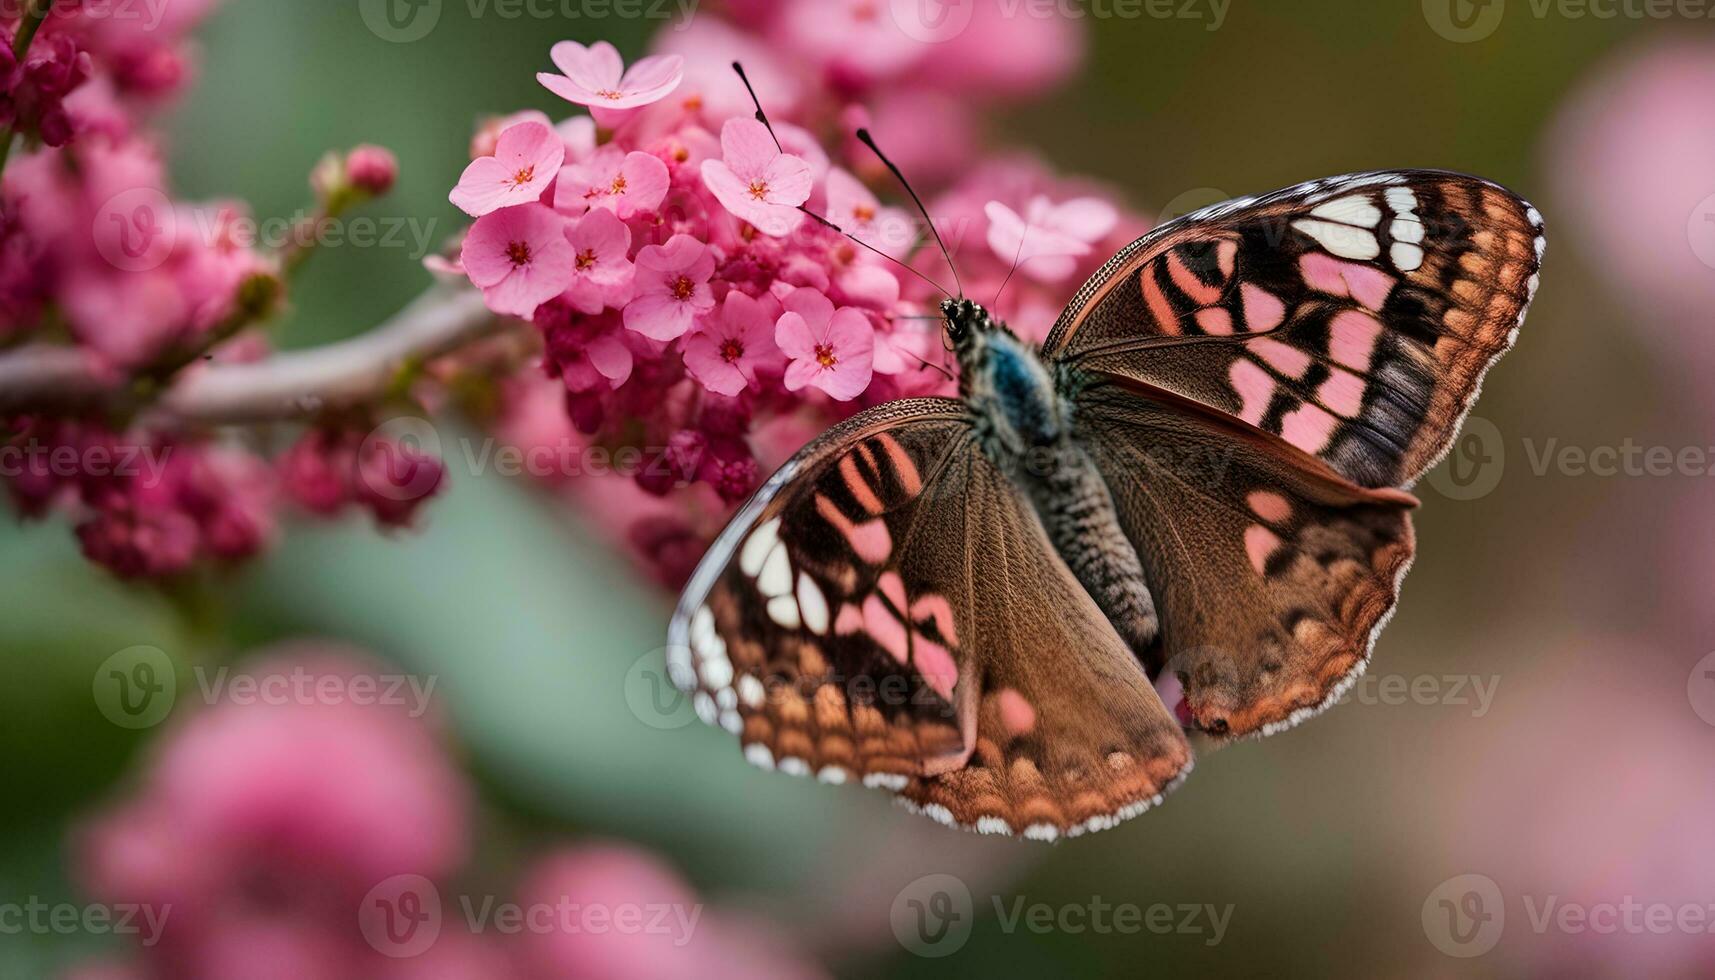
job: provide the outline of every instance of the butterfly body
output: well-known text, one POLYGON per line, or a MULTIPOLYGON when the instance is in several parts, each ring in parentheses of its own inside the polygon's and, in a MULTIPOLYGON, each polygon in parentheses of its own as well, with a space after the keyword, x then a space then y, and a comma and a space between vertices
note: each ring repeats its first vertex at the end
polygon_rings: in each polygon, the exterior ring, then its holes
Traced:
POLYGON ((1394 171, 1333 178, 1215 206, 1162 226, 1121 252, 1081 288, 1039 351, 965 299, 943 304, 947 340, 959 360, 961 398, 887 402, 844 422, 801 451, 739 512, 691 578, 669 630, 669 670, 702 719, 737 735, 754 765, 883 788, 940 823, 1045 840, 1107 828, 1157 803, 1193 766, 1186 728, 1219 737, 1264 736, 1291 727, 1333 703, 1360 672, 1392 610, 1415 548, 1407 487, 1448 449, 1488 367, 1510 346, 1536 287, 1544 243, 1540 214, 1490 181, 1437 171, 1394 171))

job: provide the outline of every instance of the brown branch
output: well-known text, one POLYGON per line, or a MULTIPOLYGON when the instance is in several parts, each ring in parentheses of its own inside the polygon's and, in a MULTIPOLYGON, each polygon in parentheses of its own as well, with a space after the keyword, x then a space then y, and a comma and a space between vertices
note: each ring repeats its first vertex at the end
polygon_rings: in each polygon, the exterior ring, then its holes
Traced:
POLYGON ((128 411, 143 407, 149 422, 230 425, 305 418, 377 400, 389 392, 406 368, 446 355, 490 334, 498 321, 475 291, 432 289, 382 325, 359 337, 309 350, 282 353, 250 364, 208 364, 194 367, 149 405, 138 406, 138 394, 128 380, 103 377, 85 354, 75 348, 31 345, 0 354, 0 414, 68 414, 93 410, 128 411))

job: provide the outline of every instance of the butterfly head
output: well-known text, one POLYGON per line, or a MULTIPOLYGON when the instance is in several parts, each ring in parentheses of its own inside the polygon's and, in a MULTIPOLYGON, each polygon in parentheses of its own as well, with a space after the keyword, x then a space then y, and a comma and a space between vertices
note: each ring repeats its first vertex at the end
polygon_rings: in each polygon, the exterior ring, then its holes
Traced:
POLYGON ((967 299, 946 299, 941 305, 941 311, 946 319, 945 338, 948 349, 957 352, 967 349, 975 338, 994 329, 995 323, 985 308, 967 299))

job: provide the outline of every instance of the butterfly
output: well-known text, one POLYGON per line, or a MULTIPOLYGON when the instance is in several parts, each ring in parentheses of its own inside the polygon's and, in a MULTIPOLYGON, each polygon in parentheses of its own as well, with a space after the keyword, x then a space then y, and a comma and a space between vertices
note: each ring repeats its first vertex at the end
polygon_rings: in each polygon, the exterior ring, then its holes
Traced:
POLYGON ((1446 171, 1404 170, 1338 176, 1212 206, 1160 225, 1113 257, 1076 294, 1038 350, 966 298, 941 303, 945 339, 958 358, 960 398, 906 399, 876 406, 831 429, 792 458, 739 511, 694 572, 669 627, 669 673, 703 720, 736 735, 752 764, 825 781, 879 787, 942 824, 1045 841, 1108 828, 1159 803, 1193 768, 1188 730, 1218 740, 1273 735, 1333 704, 1364 668, 1415 553, 1409 487, 1449 450, 1490 366, 1512 345, 1537 286, 1546 238, 1540 213, 1496 183, 1446 171))

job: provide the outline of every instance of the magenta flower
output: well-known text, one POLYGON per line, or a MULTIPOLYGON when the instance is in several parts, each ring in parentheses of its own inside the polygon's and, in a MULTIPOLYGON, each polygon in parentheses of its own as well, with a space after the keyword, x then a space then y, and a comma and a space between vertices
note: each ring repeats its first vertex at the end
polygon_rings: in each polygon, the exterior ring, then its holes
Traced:
POLYGON ((625 327, 654 340, 667 341, 677 339, 689 330, 697 316, 713 309, 715 304, 709 281, 717 263, 705 244, 688 235, 674 235, 665 245, 643 247, 636 259, 635 297, 625 306, 623 315, 625 327))
POLYGON ((791 360, 784 377, 785 388, 795 392, 809 386, 817 387, 838 401, 850 401, 867 388, 873 376, 874 352, 874 330, 866 316, 856 308, 846 307, 836 311, 832 302, 816 290, 801 288, 788 295, 783 303, 787 309, 777 322, 775 337, 777 344, 791 360))
POLYGON ((754 299, 735 289, 727 294, 720 316, 705 318, 701 331, 685 339, 683 353, 687 371, 710 391, 727 396, 736 395, 757 382, 756 371, 774 351, 775 318, 765 302, 754 299))
POLYGON ((701 171, 705 185, 729 212, 769 235, 784 236, 796 229, 804 217, 797 208, 808 200, 813 186, 813 170, 802 158, 782 152, 764 125, 755 119, 729 119, 723 127, 721 135, 723 159, 704 161, 701 171))
POLYGON ((627 345, 617 313, 607 313, 597 316, 577 316, 566 302, 558 300, 544 305, 538 310, 534 321, 545 337, 548 374, 559 376, 568 392, 576 393, 616 389, 629 380, 634 368, 634 355, 627 345))
POLYGON ((591 208, 603 208, 614 211, 620 219, 629 219, 640 213, 652 212, 659 207, 669 187, 669 175, 666 165, 657 157, 640 151, 626 152, 611 144, 600 149, 586 161, 565 167, 560 173, 554 204, 557 209, 571 216, 581 215, 591 208))
POLYGON ((457 187, 450 195, 451 202, 474 217, 481 217, 503 208, 537 202, 558 173, 566 155, 566 145, 552 128, 537 122, 524 122, 505 130, 499 138, 494 155, 479 157, 466 168, 457 187))
POLYGON ((488 307, 496 313, 528 318, 540 304, 562 293, 572 282, 576 255, 565 233, 566 219, 545 206, 533 204, 499 211, 478 219, 468 234, 463 247, 462 262, 474 285, 483 290, 488 307))
POLYGON ((595 208, 574 223, 566 232, 574 253, 571 284, 565 293, 569 303, 581 313, 595 314, 608 307, 622 308, 631 297, 635 268, 627 256, 631 242, 631 230, 609 210, 595 208))
POLYGON ((835 168, 828 172, 826 185, 828 218, 853 237, 895 258, 904 258, 915 243, 917 232, 906 212, 895 208, 882 207, 874 194, 857 178, 843 169, 835 168))
POLYGON ((990 201, 984 209, 990 223, 986 240, 994 254, 1009 266, 1016 262, 1021 273, 1042 282, 1058 282, 1070 276, 1078 266, 1075 260, 1088 254, 1092 245, 1105 237, 1117 224, 1118 216, 1111 204, 1096 198, 1077 198, 1055 205, 1046 196, 1038 195, 1031 200, 1023 218, 1000 201, 990 201))
POLYGON ((572 40, 554 45, 550 57, 563 74, 538 73, 538 80, 552 92, 573 103, 608 109, 628 109, 649 105, 665 97, 678 87, 684 75, 683 59, 676 55, 651 56, 640 60, 627 71, 617 50, 608 42, 599 42, 587 48, 572 40))

